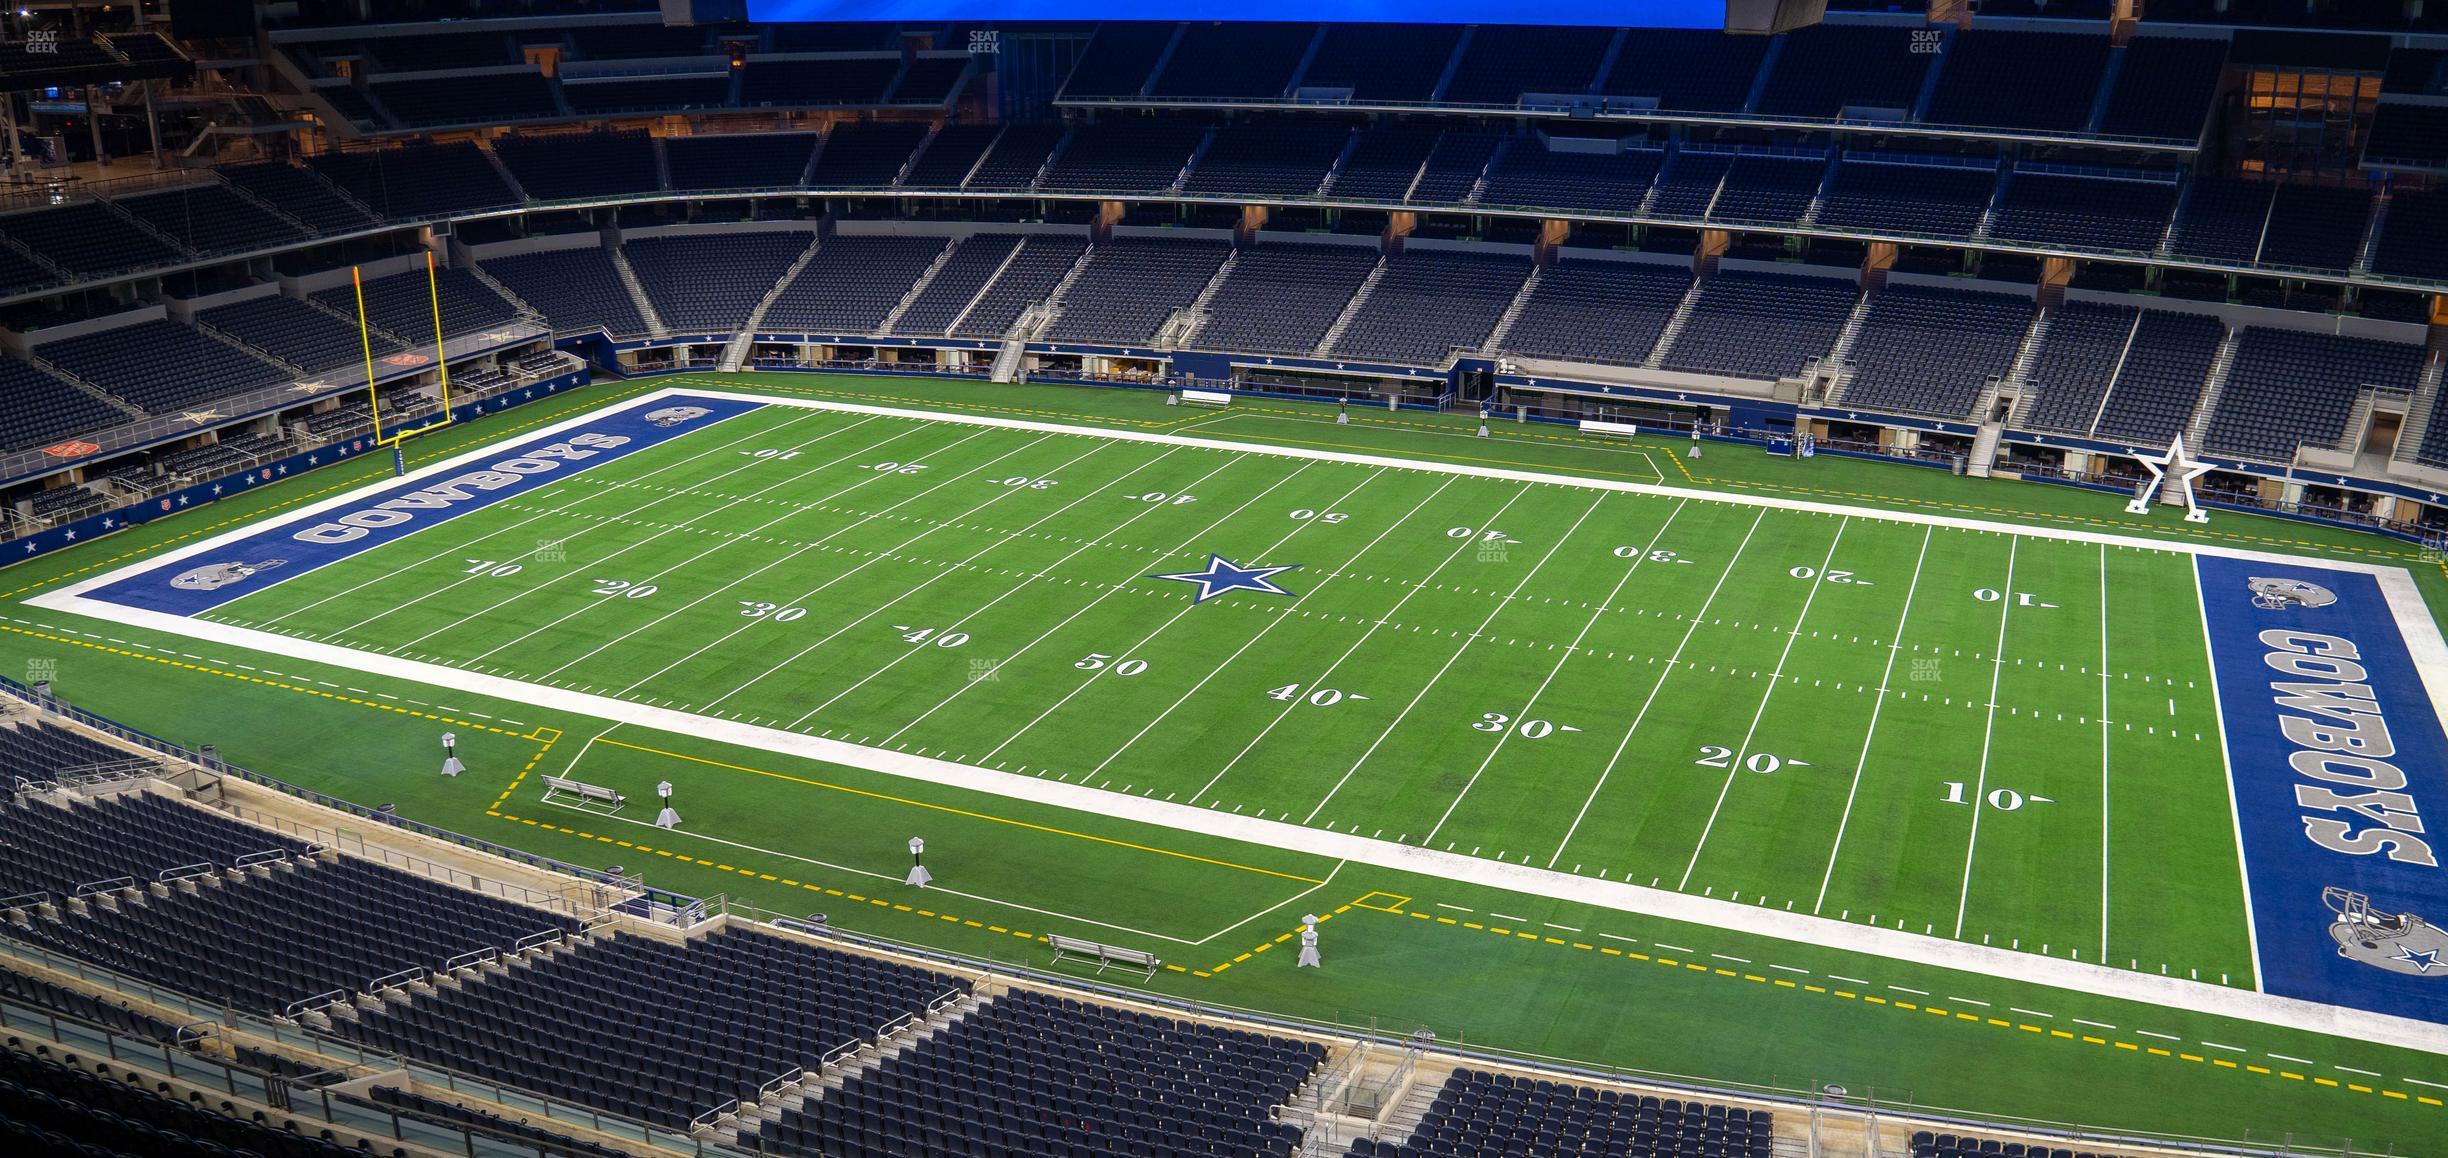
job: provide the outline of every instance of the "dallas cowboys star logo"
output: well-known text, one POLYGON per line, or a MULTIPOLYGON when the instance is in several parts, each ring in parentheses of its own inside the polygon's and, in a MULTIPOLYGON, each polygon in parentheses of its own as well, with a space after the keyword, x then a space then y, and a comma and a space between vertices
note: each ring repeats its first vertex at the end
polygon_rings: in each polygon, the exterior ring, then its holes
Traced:
POLYGON ((1219 555, 1211 554, 1206 569, 1199 571, 1165 574, 1153 574, 1148 577, 1196 584, 1199 589, 1193 603, 1201 603, 1234 590, 1244 589, 1276 595, 1289 595, 1293 594, 1272 581, 1271 576, 1293 569, 1299 565, 1243 567, 1228 561, 1219 555))
POLYGON ((2439 951, 2431 950, 2416 952, 2405 946, 2399 945, 2397 958, 2412 965, 2418 972, 2426 974, 2438 963, 2439 951))

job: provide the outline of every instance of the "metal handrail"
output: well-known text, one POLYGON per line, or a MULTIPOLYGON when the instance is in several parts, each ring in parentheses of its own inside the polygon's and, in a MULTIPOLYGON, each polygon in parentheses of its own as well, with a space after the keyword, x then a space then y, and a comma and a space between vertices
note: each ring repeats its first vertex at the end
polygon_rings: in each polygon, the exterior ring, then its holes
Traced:
POLYGON ((488 946, 456 955, 445 960, 440 969, 441 973, 453 973, 468 966, 480 964, 497 959, 500 952, 493 947, 488 946))
POLYGON ((134 876, 130 875, 76 885, 71 895, 79 897, 137 887, 140 883, 134 876))
POLYGON ((432 971, 420 966, 412 966, 370 980, 361 987, 360 992, 366 996, 372 996, 386 990, 400 987, 428 977, 432 971))
POLYGON ((261 864, 287 860, 291 854, 289 850, 273 849, 246 854, 236 859, 231 867, 246 868, 261 864))
POLYGON ((336 989, 294 1001, 283 1007, 283 1016, 293 1019, 304 1013, 346 1002, 351 998, 350 992, 344 989, 336 989))
POLYGON ((0 912, 29 906, 53 903, 53 894, 47 890, 38 890, 33 892, 0 899, 0 912))
POLYGON ((154 882, 165 884, 178 880, 213 874, 220 871, 219 866, 211 862, 200 862, 163 870, 155 875, 154 882))

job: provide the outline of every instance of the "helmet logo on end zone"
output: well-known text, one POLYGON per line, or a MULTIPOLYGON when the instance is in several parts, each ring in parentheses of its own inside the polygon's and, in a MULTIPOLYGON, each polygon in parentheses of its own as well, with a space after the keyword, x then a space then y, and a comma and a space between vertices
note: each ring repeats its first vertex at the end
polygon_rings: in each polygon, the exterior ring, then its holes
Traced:
POLYGON ((272 558, 251 563, 239 562, 227 562, 204 565, 185 571, 170 580, 170 586, 176 589, 192 591, 212 591, 242 581, 262 572, 282 566, 287 560, 272 558))
POLYGON ((2400 975, 2448 977, 2448 932, 2433 926, 2416 914, 2376 912, 2365 894, 2337 887, 2324 888, 2322 900, 2337 917, 2328 929, 2340 956, 2400 975))
POLYGON ((660 408, 649 412, 642 416, 644 420, 656 426, 666 428, 703 417, 711 412, 706 408, 694 406, 676 406, 660 408))
POLYGON ((2275 611, 2296 607, 2311 609, 2329 606, 2337 602, 2337 595, 2328 588, 2300 579, 2252 577, 2247 580, 2253 604, 2258 608, 2275 611))

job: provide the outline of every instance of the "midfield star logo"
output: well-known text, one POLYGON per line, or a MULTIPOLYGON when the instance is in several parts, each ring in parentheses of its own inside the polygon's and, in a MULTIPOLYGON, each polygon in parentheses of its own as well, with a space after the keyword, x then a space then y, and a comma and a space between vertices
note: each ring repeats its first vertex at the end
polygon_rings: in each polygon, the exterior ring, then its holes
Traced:
POLYGON ((1199 571, 1164 574, 1153 574, 1148 577, 1196 584, 1199 589, 1193 603, 1201 603, 1235 590, 1248 590, 1277 595, 1293 594, 1270 580, 1272 576, 1293 569, 1299 565, 1243 567, 1230 562, 1219 555, 1211 554, 1206 569, 1199 571))

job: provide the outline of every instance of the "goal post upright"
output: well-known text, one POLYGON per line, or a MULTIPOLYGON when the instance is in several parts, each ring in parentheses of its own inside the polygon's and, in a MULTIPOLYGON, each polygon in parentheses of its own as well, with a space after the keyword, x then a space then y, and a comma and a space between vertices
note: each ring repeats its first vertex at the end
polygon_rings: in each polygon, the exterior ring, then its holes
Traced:
POLYGON ((351 276, 367 379, 366 386, 372 418, 375 445, 384 445, 381 423, 379 396, 376 387, 376 375, 370 340, 370 329, 364 301, 361 267, 352 265, 351 276))

